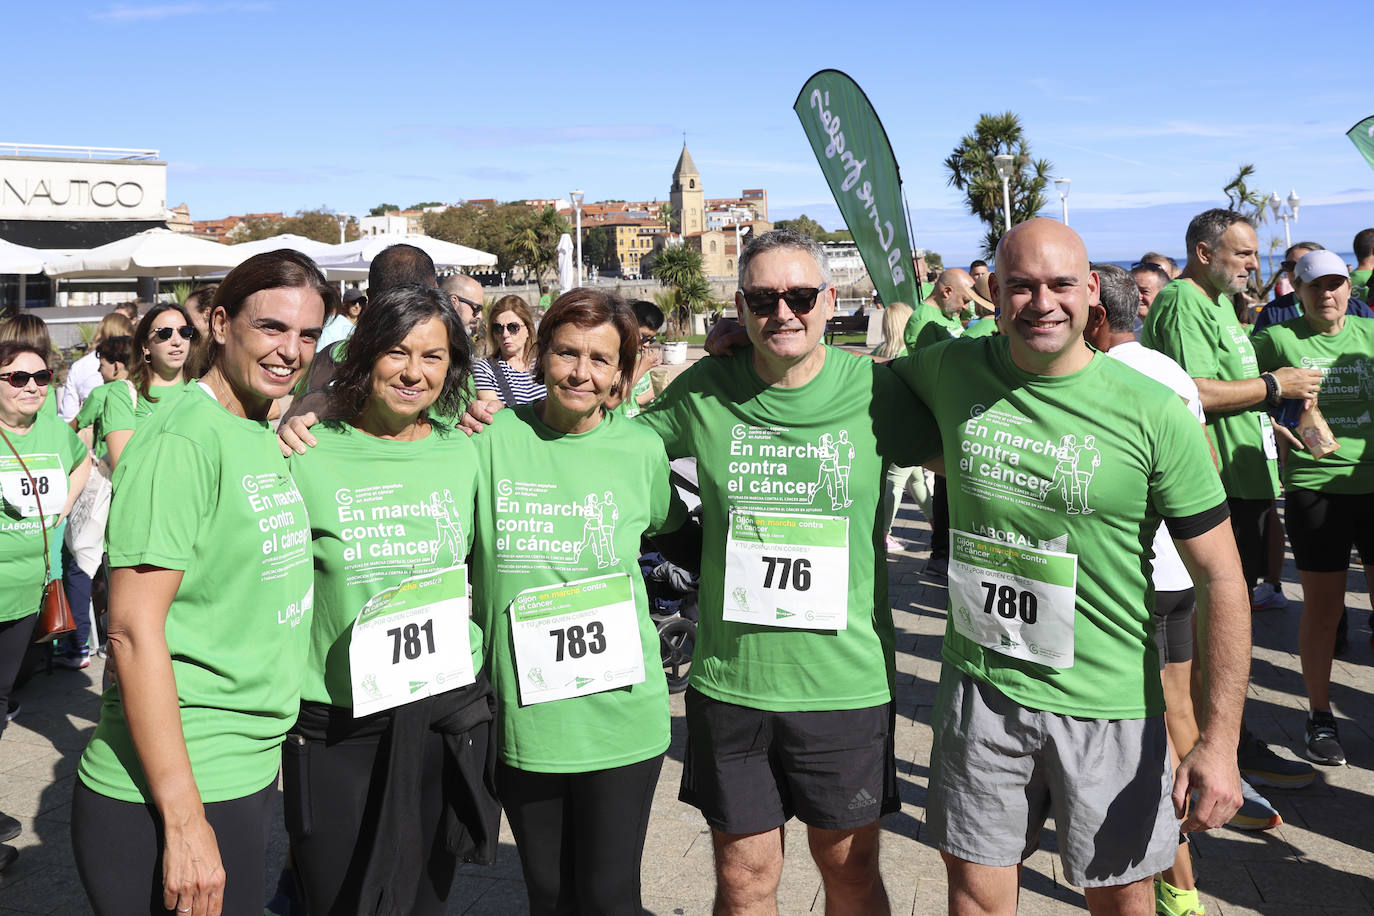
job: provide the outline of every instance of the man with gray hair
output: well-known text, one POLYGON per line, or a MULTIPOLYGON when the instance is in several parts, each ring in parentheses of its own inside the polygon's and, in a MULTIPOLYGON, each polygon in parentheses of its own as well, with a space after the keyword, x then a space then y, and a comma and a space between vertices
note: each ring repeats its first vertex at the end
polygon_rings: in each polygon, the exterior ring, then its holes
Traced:
POLYGON ((885 461, 911 467, 936 455, 940 440, 930 414, 886 366, 822 343, 837 297, 815 241, 784 229, 751 238, 740 258, 736 304, 750 347, 701 361, 679 376, 637 419, 660 434, 670 457, 696 457, 704 525, 699 633, 686 700, 688 740, 680 798, 701 810, 712 830, 717 882, 716 914, 776 913, 785 822, 795 815, 808 825, 809 848, 824 881, 827 913, 890 913, 878 865, 879 817, 897 810, 894 745, 895 634, 887 592, 885 556, 874 548, 885 461))
MULTIPOLYGON (((1261 375, 1249 335, 1239 322, 1229 297, 1244 291, 1250 271, 1258 270, 1258 240, 1254 229, 1241 213, 1213 208, 1194 217, 1186 231, 1188 259, 1181 275, 1158 294, 1143 324, 1142 343, 1171 357, 1187 371, 1197 384, 1213 440, 1246 582, 1252 589, 1267 569, 1269 509, 1278 492, 1276 438, 1264 406, 1276 406, 1282 398, 1316 398, 1322 376, 1319 370, 1285 367, 1261 375)), ((1315 776, 1310 765, 1281 758, 1244 730, 1239 754, 1241 771, 1254 783, 1292 788, 1309 784, 1315 776)))

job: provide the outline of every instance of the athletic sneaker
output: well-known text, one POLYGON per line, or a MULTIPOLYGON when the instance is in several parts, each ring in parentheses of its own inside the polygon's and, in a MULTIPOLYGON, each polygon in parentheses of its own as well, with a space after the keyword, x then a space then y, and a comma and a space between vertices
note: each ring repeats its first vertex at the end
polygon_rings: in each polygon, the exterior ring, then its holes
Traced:
POLYGON ((55 655, 53 661, 56 666, 76 670, 84 669, 90 666, 90 662, 89 653, 85 652, 69 655, 55 655))
POLYGON ((889 552, 899 552, 905 549, 904 545, 899 541, 890 535, 887 535, 885 541, 886 550, 889 552))
POLYGON ((940 553, 932 553, 929 557, 925 566, 924 571, 925 575, 930 578, 939 581, 947 580, 948 554, 942 552, 940 553))
POLYGON ((21 709, 20 704, 11 696, 8 700, 5 715, 7 721, 13 721, 18 715, 21 709))
POLYGON ((1252 610, 1259 611, 1278 610, 1288 607, 1288 600, 1281 590, 1268 582, 1263 582, 1252 592, 1251 604, 1252 610))
POLYGON ((1273 751, 1262 741, 1243 730, 1238 752, 1239 769, 1246 780, 1253 785, 1289 789, 1306 787, 1315 780, 1315 770, 1310 764, 1281 757, 1273 751))
POLYGON ((1198 890, 1181 890, 1172 886, 1160 878, 1156 878, 1154 884, 1156 904, 1156 916, 1205 916, 1205 909, 1199 898, 1198 890))
POLYGON ((1314 762, 1327 766, 1345 766, 1346 758, 1338 739, 1338 730, 1333 714, 1327 711, 1315 711, 1310 714, 1306 723, 1306 733, 1305 752, 1307 757, 1314 762))
POLYGON ((1238 811, 1229 822, 1229 826, 1236 829, 1251 831, 1268 830, 1283 824, 1282 818, 1269 802, 1252 787, 1246 780, 1242 778, 1243 801, 1238 811))
POLYGON ((0 843, 6 842, 16 837, 21 833, 22 827, 19 821, 14 818, 0 812, 0 843))

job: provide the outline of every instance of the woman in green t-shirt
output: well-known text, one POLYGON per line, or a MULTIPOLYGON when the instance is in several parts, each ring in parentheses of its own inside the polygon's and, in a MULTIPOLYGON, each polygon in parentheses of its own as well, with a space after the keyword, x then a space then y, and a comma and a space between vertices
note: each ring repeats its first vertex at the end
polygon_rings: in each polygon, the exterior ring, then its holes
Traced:
POLYGON ((640 914, 640 867, 652 798, 669 738, 668 701, 657 636, 637 562, 641 535, 673 531, 682 523, 685 510, 672 488, 662 440, 650 429, 605 407, 609 395, 631 380, 638 348, 637 321, 620 299, 598 291, 577 288, 560 297, 539 324, 536 368, 545 389, 545 399, 501 411, 476 441, 479 485, 474 552, 474 614, 488 640, 487 665, 501 705, 498 792, 516 840, 532 913, 640 914))
POLYGON ((1351 547, 1358 549, 1368 582, 1374 557, 1374 428, 1369 419, 1374 408, 1374 320, 1346 314, 1352 287, 1345 261, 1330 251, 1318 250, 1304 255, 1294 268, 1295 292, 1302 309, 1299 317, 1261 329, 1255 337, 1256 358, 1262 373, 1289 366, 1319 369, 1322 373, 1318 404, 1340 448, 1317 460, 1308 450, 1290 449, 1284 464, 1285 520, 1304 596, 1298 643, 1310 710, 1306 725, 1305 756, 1315 763, 1336 767, 1346 762, 1330 700, 1330 679, 1337 629, 1345 610, 1351 547))
POLYGON ((215 355, 203 381, 147 420, 116 472, 110 519, 110 658, 117 668, 117 683, 105 692, 98 726, 80 761, 72 808, 72 840, 78 872, 97 916, 175 911, 196 916, 261 916, 266 838, 274 810, 281 743, 298 712, 301 680, 308 648, 313 587, 309 522, 267 419, 272 402, 288 393, 309 366, 323 322, 325 278, 309 259, 295 251, 283 250, 252 256, 229 273, 215 295, 210 324, 215 355))
POLYGON ((387 289, 373 299, 360 319, 330 386, 330 420, 314 428, 316 446, 290 460, 292 471, 311 519, 315 585, 311 643, 298 718, 283 751, 284 806, 295 870, 311 913, 358 912, 359 902, 389 895, 395 912, 442 915, 459 859, 493 861, 499 829, 499 808, 492 786, 494 761, 491 731, 496 703, 481 664, 482 635, 468 615, 464 561, 471 547, 476 451, 467 436, 436 418, 459 415, 471 365, 466 332, 446 295, 430 287, 408 285, 387 289), (461 825, 471 842, 457 849, 447 843, 449 824, 461 825))
MULTIPOLYGON (((83 443, 53 414, 41 413, 52 379, 45 354, 26 342, 0 342, 0 427, 5 437, 0 443, 0 576, 0 710, 4 710, 24 655, 32 637, 44 581, 44 538, 39 525, 47 528, 49 541, 56 537, 56 522, 66 516, 86 480, 90 466, 83 443)), ((0 813, 0 842, 14 838, 21 829, 16 819, 0 813)), ((0 871, 17 857, 9 846, 0 848, 0 871)), ((0 717, 0 735, 7 723, 0 717)))
POLYGON ((161 304, 150 309, 139 322, 134 335, 135 346, 131 358, 126 386, 130 397, 107 397, 101 420, 110 467, 115 468, 136 428, 156 410, 173 402, 181 395, 187 381, 183 370, 197 332, 184 308, 173 304, 161 304))

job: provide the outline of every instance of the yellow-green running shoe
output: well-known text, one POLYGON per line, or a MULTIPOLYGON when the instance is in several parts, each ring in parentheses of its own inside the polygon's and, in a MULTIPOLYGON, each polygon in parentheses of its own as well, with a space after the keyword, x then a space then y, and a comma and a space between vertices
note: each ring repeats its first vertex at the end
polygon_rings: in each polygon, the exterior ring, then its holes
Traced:
POLYGON ((1205 909, 1200 900, 1197 890, 1182 890, 1174 887, 1158 877, 1154 883, 1157 916, 1204 916, 1205 909))

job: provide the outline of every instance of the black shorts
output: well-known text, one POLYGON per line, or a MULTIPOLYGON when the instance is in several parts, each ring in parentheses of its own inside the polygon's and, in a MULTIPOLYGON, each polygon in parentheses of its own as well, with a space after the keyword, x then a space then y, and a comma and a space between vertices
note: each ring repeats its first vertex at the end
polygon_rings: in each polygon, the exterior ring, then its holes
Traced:
POLYGON ((1290 489, 1285 498, 1286 523, 1297 569, 1310 572, 1345 572, 1349 566, 1352 545, 1358 549, 1362 562, 1367 564, 1374 559, 1374 493, 1360 494, 1327 494, 1305 489, 1290 489))
POLYGON ((688 739, 679 799, 700 809, 711 828, 728 834, 755 834, 776 828, 794 816, 813 828, 842 830, 857 829, 900 809, 894 751, 895 709, 892 703, 856 710, 773 712, 718 701, 690 687, 685 695, 688 739))
POLYGON ((1155 639, 1160 659, 1160 670, 1168 663, 1188 662, 1194 657, 1193 624, 1195 612, 1195 589, 1191 588, 1178 591, 1156 591, 1155 596, 1154 620, 1156 624, 1155 639))

